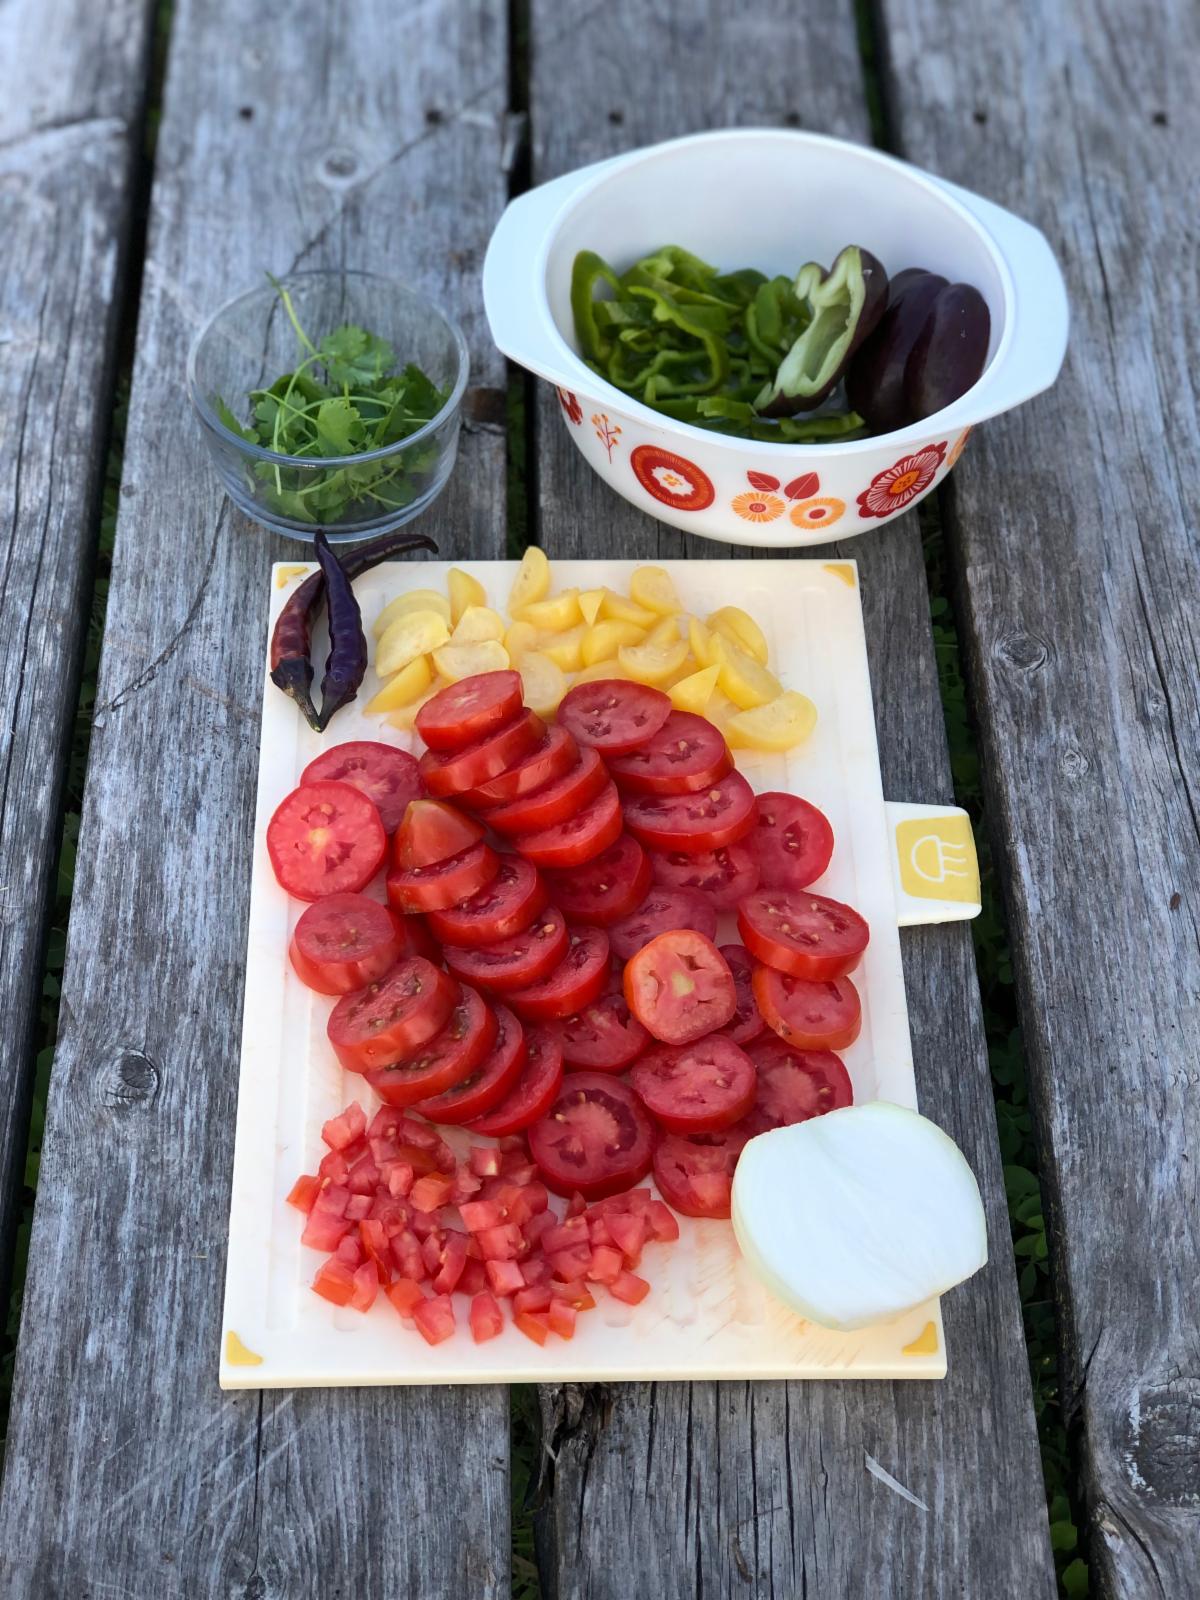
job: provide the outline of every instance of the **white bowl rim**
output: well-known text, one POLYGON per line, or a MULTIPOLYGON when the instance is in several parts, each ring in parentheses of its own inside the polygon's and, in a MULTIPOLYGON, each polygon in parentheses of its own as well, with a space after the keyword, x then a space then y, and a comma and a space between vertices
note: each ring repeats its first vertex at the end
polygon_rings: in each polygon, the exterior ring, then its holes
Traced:
MULTIPOLYGON (((762 127, 709 130, 660 142, 597 163, 593 178, 579 188, 556 214, 541 243, 534 264, 539 309, 564 358, 581 374, 580 387, 590 394, 595 385, 618 398, 613 409, 648 425, 689 439, 762 453, 769 459, 797 459, 797 451, 852 457, 880 450, 888 440, 904 445, 924 443, 940 431, 937 418, 966 405, 1000 368, 1014 338, 1015 287, 1008 262, 990 233, 962 202, 935 177, 887 153, 831 135, 791 129, 762 127), (940 411, 904 428, 849 441, 778 442, 754 440, 670 418, 626 394, 588 366, 564 338, 550 310, 546 284, 550 252, 565 220, 602 185, 671 149, 704 143, 748 143, 765 138, 847 151, 875 165, 900 172, 950 210, 976 234, 991 257, 1002 286, 1005 323, 996 351, 973 386, 940 411)), ((970 425, 959 419, 945 426, 960 427, 970 425)))

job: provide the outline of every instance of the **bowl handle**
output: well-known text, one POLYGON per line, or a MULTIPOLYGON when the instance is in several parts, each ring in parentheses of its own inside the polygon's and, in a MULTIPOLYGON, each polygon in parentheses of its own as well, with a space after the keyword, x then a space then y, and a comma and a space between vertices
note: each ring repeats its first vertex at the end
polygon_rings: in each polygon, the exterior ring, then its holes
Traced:
POLYGON ((959 403, 976 414, 962 419, 975 422, 1010 409, 1048 388, 1058 376, 1065 354, 1069 328, 1069 306, 1062 272, 1046 238, 1038 229, 1012 213, 970 191, 938 177, 937 184, 974 216, 995 242, 1008 266, 1014 286, 1014 325, 1006 353, 987 375, 986 392, 982 386, 959 403))

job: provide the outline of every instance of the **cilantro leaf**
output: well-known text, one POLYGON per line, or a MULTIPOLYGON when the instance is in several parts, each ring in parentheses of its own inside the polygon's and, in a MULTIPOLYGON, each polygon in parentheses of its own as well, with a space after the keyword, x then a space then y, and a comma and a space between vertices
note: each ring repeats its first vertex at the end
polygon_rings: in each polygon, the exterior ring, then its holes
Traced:
POLYGON ((325 365, 331 383, 338 387, 346 385, 352 388, 380 381, 395 362, 395 354, 391 345, 379 337, 356 325, 343 325, 319 341, 318 350, 325 365))
POLYGON ((214 396, 214 407, 222 424, 230 431, 245 441, 255 443, 259 442, 257 433, 252 429, 246 427, 239 422, 229 406, 220 396, 214 396))
POLYGON ((316 412, 316 430, 321 453, 328 456, 352 454, 360 447, 364 432, 363 426, 356 407, 347 399, 338 397, 324 400, 316 412))

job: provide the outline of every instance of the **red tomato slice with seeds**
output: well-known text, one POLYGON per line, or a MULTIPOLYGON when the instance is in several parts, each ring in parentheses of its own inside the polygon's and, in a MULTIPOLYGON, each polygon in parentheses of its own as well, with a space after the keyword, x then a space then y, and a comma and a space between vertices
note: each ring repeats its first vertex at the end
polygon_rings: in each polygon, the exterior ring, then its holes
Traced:
POLYGON ((632 1013, 655 1038, 666 1044, 685 1044, 728 1023, 736 1010, 736 989, 727 963, 711 940, 688 929, 660 934, 629 960, 624 973, 624 995, 632 1013))
POLYGON ((742 775, 733 770, 705 791, 670 796, 652 795, 636 796, 627 801, 625 809, 626 827, 644 844, 660 851, 707 852, 738 842, 755 827, 756 817, 753 790, 742 775))
POLYGON ((561 777, 575 765, 578 759, 578 746, 568 731, 556 724, 548 728, 543 743, 496 777, 462 794, 462 802, 473 808, 483 809, 511 802, 561 777))
POLYGON ((491 1050, 475 1070, 455 1086, 439 1096, 417 1102, 412 1109, 431 1121, 454 1125, 467 1123, 500 1103, 515 1086, 520 1077, 526 1061, 526 1043, 524 1029, 513 1013, 503 1005, 493 1007, 497 1030, 491 1050))
POLYGON ((546 882, 554 901, 571 921, 606 927, 626 916, 640 905, 650 887, 652 873, 648 857, 640 844, 629 833, 622 833, 614 844, 586 863, 568 871, 548 873, 546 882))
POLYGON ((752 982, 755 999, 760 1013, 769 1028, 785 1042, 799 1049, 822 1050, 844 1049, 854 1042, 861 1030, 861 1003, 857 989, 849 977, 824 980, 806 980, 762 966, 755 969, 752 982))
POLYGON ((560 778, 512 802, 487 812, 488 826, 504 835, 520 835, 549 827, 574 815, 604 789, 609 780, 604 764, 595 751, 583 749, 575 766, 560 778))
POLYGON ((299 786, 281 802, 267 826, 266 845, 276 878, 286 892, 301 900, 315 901, 328 895, 360 892, 371 879, 386 856, 386 835, 376 805, 358 789, 346 783, 324 780, 299 786))
POLYGON ((443 954, 446 965, 459 978, 495 992, 505 993, 525 989, 547 978, 561 962, 568 949, 569 939, 566 922, 558 908, 548 907, 529 927, 508 939, 480 948, 444 946, 443 954))
POLYGON ((474 895, 457 906, 429 913, 428 922, 433 934, 444 944, 479 948, 511 938, 529 926, 547 904, 547 893, 537 869, 517 856, 501 856, 495 877, 474 895))
POLYGON ((533 711, 523 710, 510 721, 482 739, 451 751, 428 750, 420 762, 421 775, 430 794, 443 797, 460 795, 501 774, 535 749, 544 738, 545 726, 533 711))
POLYGON ((309 988, 326 995, 349 993, 381 977, 401 958, 403 942, 397 917, 388 907, 361 894, 327 896, 309 905, 299 918, 290 943, 289 956, 295 972, 309 988))
POLYGON ((530 1151, 548 1188, 564 1197, 578 1193, 588 1200, 619 1193, 637 1183, 650 1170, 654 1144, 654 1125, 632 1091, 618 1079, 605 1074, 572 1073, 565 1076, 547 1115, 532 1125, 528 1133, 530 1151))
POLYGON ((526 1029, 526 1057, 519 1079, 503 1100, 468 1125, 469 1132, 485 1136, 502 1138, 519 1133, 544 1115, 553 1101, 563 1077, 563 1059, 561 1049, 555 1037, 545 1028, 526 1029))
POLYGON ((774 968, 797 977, 818 981, 844 976, 856 967, 869 941, 869 926, 855 910, 837 901, 802 890, 760 889, 743 901, 738 910, 738 928, 743 942, 755 958, 774 968))
POLYGON ((425 791, 416 759, 406 751, 375 741, 349 741, 322 752, 303 770, 301 785, 322 780, 345 782, 356 788, 375 804, 386 832, 390 834, 399 826, 409 802, 419 798, 425 791))
POLYGON ((446 802, 423 799, 410 804, 393 839, 392 858, 394 865, 402 869, 429 866, 460 854, 483 837, 484 829, 478 821, 446 802))
POLYGON ((850 1078, 841 1059, 830 1050, 794 1050, 778 1038, 768 1037, 753 1047, 752 1056, 757 1068, 757 1085, 753 1109, 746 1121, 755 1134, 775 1128, 787 1126, 853 1104, 853 1092, 850 1078))
POLYGON ((656 734, 667 720, 673 708, 667 695, 660 690, 618 679, 603 679, 576 685, 564 697, 558 709, 558 722, 570 732, 579 744, 594 748, 606 757, 622 755, 636 749, 656 734))
POLYGON ((425 959, 416 956, 397 965, 382 978, 353 993, 343 996, 334 1007, 327 1024, 328 1038, 343 1068, 357 1072, 388 1066, 420 1049, 445 1026, 460 994, 457 981, 425 959))
POLYGON ((695 1136, 667 1135, 656 1147, 653 1164, 654 1179, 665 1200, 676 1211, 692 1217, 729 1219, 730 1215, 732 1182, 737 1160, 750 1135, 744 1121, 725 1131, 695 1136))
POLYGON ((621 789, 632 794, 672 795, 708 789, 732 770, 733 762, 723 734, 708 719, 695 714, 673 710, 659 730, 633 752, 609 759, 609 770, 621 789))
POLYGON ((437 964, 440 960, 440 952, 426 928, 424 921, 419 915, 392 912, 399 932, 400 948, 398 959, 402 960, 414 956, 422 956, 437 964))
POLYGON ((729 1039, 715 1034, 682 1046, 651 1051, 634 1065, 631 1076, 632 1087, 648 1111, 670 1133, 685 1134, 716 1132, 733 1126, 749 1112, 755 1101, 756 1073, 752 1059, 729 1039))
POLYGON ((520 712, 523 704, 522 684, 518 672, 507 670, 476 675, 462 679, 439 692, 422 706, 415 719, 416 730, 430 750, 449 751, 458 750, 496 731, 520 712))
POLYGON ((608 928, 612 953, 626 962, 660 933, 690 928, 710 940, 715 938, 718 914, 710 902, 693 890, 652 888, 637 910, 608 928))
POLYGON ((618 791, 610 780, 597 796, 573 815, 549 827, 518 836, 515 842, 517 850, 528 860, 540 867, 562 869, 591 861, 615 842, 622 832, 622 812, 618 791))
POLYGON ((695 852, 649 852, 655 881, 666 887, 692 889, 707 896, 717 911, 731 910, 759 885, 759 868, 758 859, 746 842, 736 842, 713 851, 695 852))
POLYGON ((834 847, 833 829, 820 810, 799 797, 781 792, 766 792, 756 797, 757 820, 755 830, 747 841, 757 856, 760 868, 760 882, 763 888, 803 889, 822 875, 829 865, 834 847))
POLYGON ((460 997, 443 1029, 417 1052, 401 1062, 386 1068, 366 1072, 366 1080, 386 1104, 397 1107, 408 1107, 449 1090, 475 1073, 494 1046, 499 1031, 496 1017, 479 994, 468 986, 462 986, 460 997))
POLYGON ((607 936, 599 929, 584 927, 570 931, 567 951, 557 967, 540 983, 507 995, 507 1001, 520 1016, 533 1021, 548 1021, 572 1015, 592 1002, 604 990, 609 970, 609 948, 607 936))
POLYGON ((749 952, 741 944, 726 944, 719 947, 729 966, 736 987, 737 1005, 734 1017, 719 1031, 738 1045, 744 1047, 763 1032, 766 1025, 759 1010, 752 983, 754 964, 749 952))
POLYGON ((629 1010, 622 993, 614 992, 602 995, 575 1015, 549 1025, 561 1044, 564 1061, 570 1067, 602 1072, 620 1073, 639 1057, 650 1043, 649 1035, 629 1010))
POLYGON ((393 868, 387 876, 387 899, 396 910, 407 913, 443 910, 458 905, 474 896, 496 877, 499 864, 497 854, 485 843, 479 842, 458 855, 425 867, 407 869, 393 868))

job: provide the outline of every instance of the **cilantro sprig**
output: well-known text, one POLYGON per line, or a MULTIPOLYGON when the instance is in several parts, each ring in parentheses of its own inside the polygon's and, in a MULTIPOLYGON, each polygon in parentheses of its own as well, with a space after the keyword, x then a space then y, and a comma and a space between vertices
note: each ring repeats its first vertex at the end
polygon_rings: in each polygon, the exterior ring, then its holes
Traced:
MULTIPOLYGON (((243 424, 223 398, 217 397, 214 404, 224 426, 239 437, 303 464, 306 458, 354 457, 398 443, 424 427, 444 405, 448 396, 413 362, 399 368, 392 344, 354 323, 339 326, 315 343, 299 321, 288 288, 275 282, 280 300, 296 334, 301 358, 267 388, 249 391, 250 421, 243 424)), ((380 460, 348 462, 345 467, 294 468, 275 462, 256 462, 250 469, 255 497, 286 518, 325 525, 406 507, 428 487, 441 450, 437 440, 431 440, 410 451, 380 460)))

